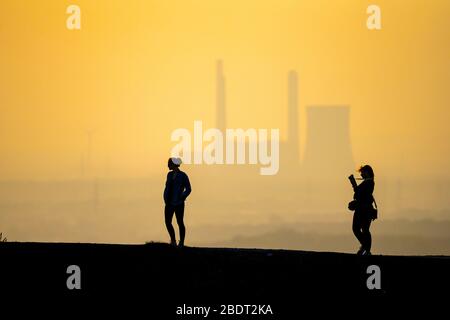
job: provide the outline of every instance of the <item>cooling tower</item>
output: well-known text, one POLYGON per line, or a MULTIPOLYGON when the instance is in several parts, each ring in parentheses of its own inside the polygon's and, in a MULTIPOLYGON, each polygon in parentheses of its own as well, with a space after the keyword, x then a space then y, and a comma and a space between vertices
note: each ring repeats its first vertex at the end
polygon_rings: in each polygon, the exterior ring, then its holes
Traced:
POLYGON ((355 170, 351 147, 349 132, 349 114, 350 108, 347 106, 312 106, 307 108, 307 132, 305 148, 302 164, 302 172, 308 177, 313 180, 347 179, 345 178, 355 170))

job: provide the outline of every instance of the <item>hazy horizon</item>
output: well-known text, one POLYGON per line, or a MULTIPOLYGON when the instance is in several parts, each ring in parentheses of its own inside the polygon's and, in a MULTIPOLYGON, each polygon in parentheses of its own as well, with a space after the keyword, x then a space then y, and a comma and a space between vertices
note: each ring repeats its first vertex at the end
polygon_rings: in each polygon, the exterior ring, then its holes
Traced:
POLYGON ((327 249, 350 251, 358 245, 351 232, 351 214, 346 208, 353 195, 348 178, 360 165, 371 164, 375 171, 375 196, 380 209, 380 219, 374 222, 374 252, 385 253, 450 253, 450 241, 441 230, 438 221, 450 222, 450 131, 449 120, 450 44, 449 0, 395 2, 380 0, 382 30, 369 30, 366 25, 368 2, 363 0, 265 1, 150 0, 146 1, 76 1, 81 11, 81 30, 67 29, 67 1, 6 1, 0 3, 0 137, 0 229, 11 241, 140 242, 165 239, 162 194, 167 171, 167 159, 177 142, 170 138, 177 129, 188 133, 194 148, 198 137, 202 153, 211 141, 203 134, 196 138, 195 120, 203 124, 203 132, 214 127, 224 136, 227 129, 273 130, 279 133, 279 162, 274 175, 262 176, 261 143, 256 164, 249 164, 251 139, 245 140, 245 164, 181 165, 188 174, 194 189, 186 204, 187 242, 205 245, 255 245, 294 248, 327 249), (219 239, 208 240, 203 234, 209 226, 224 227, 219 239), (300 225, 312 223, 308 238, 300 225), (381 237, 405 237, 384 243, 381 237), (383 233, 390 220, 398 225, 383 233), (338 224, 339 238, 332 238, 338 224), (248 234, 241 230, 241 226, 248 226, 248 234))
MULTIPOLYGON (((162 190, 165 178, 164 172, 157 181, 152 179, 107 181, 99 180, 95 181, 17 182, 14 186, 9 182, 0 184, 0 230, 12 241, 131 243, 143 243, 151 241, 169 241, 164 224, 162 190)), ((295 198, 302 195, 295 189, 289 196, 291 201, 280 200, 250 199, 244 195, 241 199, 231 198, 210 197, 208 188, 200 186, 198 177, 193 176, 193 195, 186 203, 187 245, 205 246, 261 247, 305 250, 354 252, 358 244, 351 231, 351 212, 346 209, 347 197, 342 197, 340 205, 333 210, 318 212, 319 207, 306 203, 295 206, 295 198)), ((450 222, 450 211, 448 207, 419 208, 420 201, 415 202, 416 208, 408 207, 406 198, 403 204, 377 196, 377 200, 380 207, 380 218, 373 223, 374 254, 450 254, 450 239, 447 232, 450 222)), ((351 196, 350 186, 347 195, 351 196)))

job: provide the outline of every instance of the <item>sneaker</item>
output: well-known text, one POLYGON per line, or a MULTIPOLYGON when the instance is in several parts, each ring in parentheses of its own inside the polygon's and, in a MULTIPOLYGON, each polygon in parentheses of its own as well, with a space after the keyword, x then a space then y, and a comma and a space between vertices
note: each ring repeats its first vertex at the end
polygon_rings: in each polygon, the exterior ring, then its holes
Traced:
POLYGON ((184 248, 184 243, 180 242, 179 241, 178 247, 182 248, 183 246, 184 248))
POLYGON ((174 240, 173 239, 170 243, 171 246, 176 246, 176 241, 174 240))
POLYGON ((362 254, 366 251, 365 250, 363 247, 360 247, 360 248, 357 252, 356 254, 359 255, 364 255, 362 254))
POLYGON ((364 250, 362 253, 362 255, 366 256, 370 256, 371 254, 371 252, 367 250, 364 250))

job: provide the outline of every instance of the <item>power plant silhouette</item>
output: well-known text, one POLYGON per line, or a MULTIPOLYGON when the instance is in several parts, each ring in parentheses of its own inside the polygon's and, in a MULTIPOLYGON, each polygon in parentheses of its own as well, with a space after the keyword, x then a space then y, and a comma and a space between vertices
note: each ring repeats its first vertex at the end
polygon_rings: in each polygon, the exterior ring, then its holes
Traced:
MULTIPOLYGON (((302 161, 300 161, 299 114, 298 73, 292 69, 288 74, 288 124, 287 133, 288 139, 280 142, 280 174, 294 175, 299 174, 310 181, 319 180, 328 180, 341 179, 353 171, 355 167, 353 159, 350 139, 349 126, 350 107, 337 105, 321 106, 307 106, 307 118, 306 142, 302 161)), ((222 60, 217 60, 216 105, 216 124, 217 128, 224 131, 226 127, 226 79, 224 73, 222 60)))
MULTIPOLYGON (((267 201, 271 201, 271 207, 283 207, 283 212, 290 213, 308 212, 309 213, 342 211, 346 209, 347 200, 352 196, 352 190, 347 178, 355 169, 352 155, 349 128, 350 107, 340 105, 306 106, 306 140, 305 146, 301 149, 299 118, 300 114, 298 73, 291 69, 287 74, 287 95, 288 99, 287 112, 288 118, 287 139, 279 142, 279 170, 277 174, 262 176, 259 172, 260 165, 245 164, 233 165, 220 164, 208 165, 186 165, 193 183, 204 188, 198 192, 207 194, 208 201, 223 209, 228 208, 235 211, 253 212, 267 201), (239 203, 238 209, 235 203, 239 203)), ((227 129, 226 78, 223 62, 219 59, 216 63, 216 128, 223 132, 227 129)), ((247 140, 245 146, 247 153, 250 146, 247 140)), ((250 125, 243 130, 254 126, 250 125)))

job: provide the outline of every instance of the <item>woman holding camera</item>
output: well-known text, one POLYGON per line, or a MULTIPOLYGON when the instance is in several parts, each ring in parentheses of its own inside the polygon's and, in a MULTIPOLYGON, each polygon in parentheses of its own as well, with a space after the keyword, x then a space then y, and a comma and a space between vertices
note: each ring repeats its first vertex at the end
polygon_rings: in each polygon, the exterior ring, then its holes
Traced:
POLYGON ((352 227, 353 233, 360 242, 361 246, 357 253, 359 255, 371 255, 371 248, 372 240, 370 230, 371 221, 376 219, 376 209, 373 208, 372 204, 374 201, 373 193, 375 184, 374 181, 374 172, 371 166, 367 165, 363 165, 359 170, 363 181, 358 186, 355 179, 352 174, 349 178, 352 184, 354 191, 354 201, 352 201, 351 205, 354 212, 352 227))

